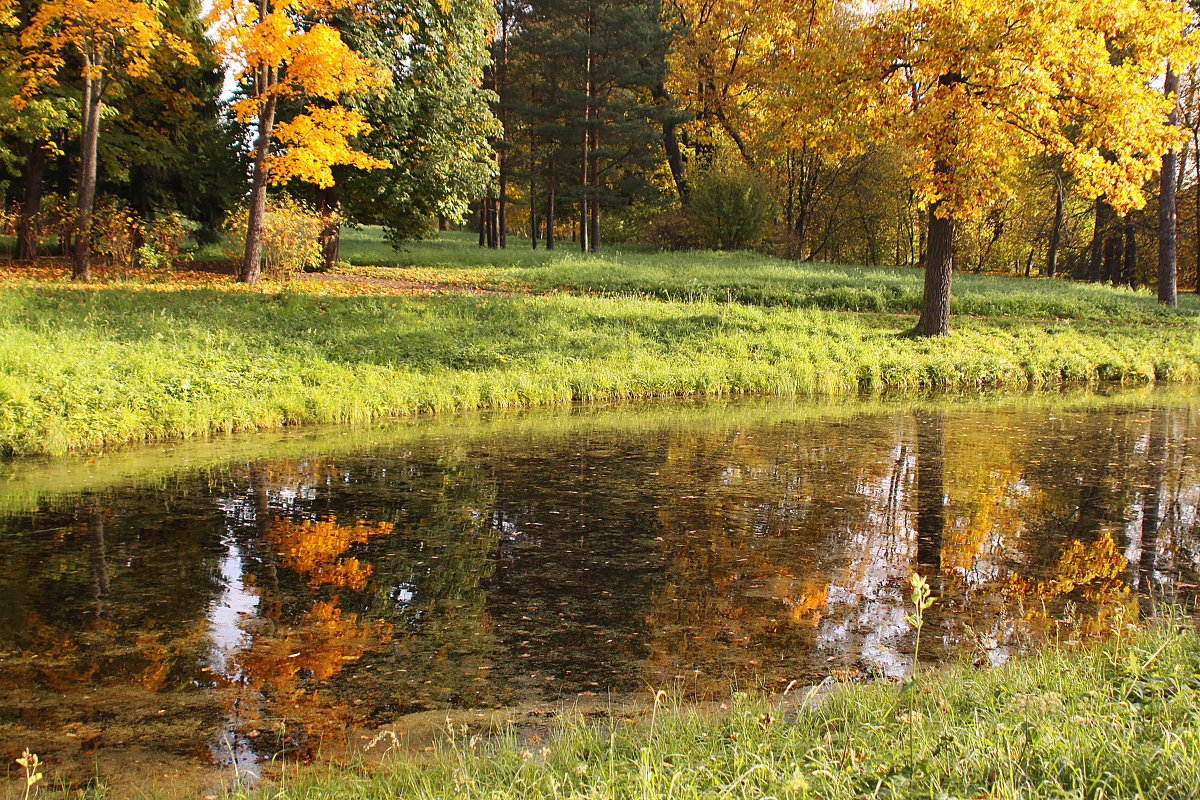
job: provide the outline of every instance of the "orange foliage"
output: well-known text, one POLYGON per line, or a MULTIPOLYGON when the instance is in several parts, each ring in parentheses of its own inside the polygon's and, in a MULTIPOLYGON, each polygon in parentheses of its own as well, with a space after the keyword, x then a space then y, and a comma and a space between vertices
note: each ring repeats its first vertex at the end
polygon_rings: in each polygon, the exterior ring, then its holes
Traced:
POLYGON ((392 524, 360 521, 347 525, 338 525, 336 517, 329 517, 317 522, 305 521, 299 524, 280 518, 273 519, 267 534, 268 540, 277 548, 285 567, 308 577, 310 586, 327 585, 342 586, 357 590, 363 589, 372 570, 370 565, 361 563, 354 557, 342 559, 341 555, 355 543, 366 543, 370 537, 392 532, 392 524))

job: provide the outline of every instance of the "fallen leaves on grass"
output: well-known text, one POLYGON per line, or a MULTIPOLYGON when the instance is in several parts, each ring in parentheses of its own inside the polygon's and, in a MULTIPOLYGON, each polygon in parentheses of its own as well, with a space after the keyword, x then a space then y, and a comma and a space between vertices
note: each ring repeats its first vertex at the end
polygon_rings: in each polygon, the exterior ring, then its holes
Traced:
POLYGON ((92 282, 84 284, 72 281, 70 265, 62 259, 41 259, 33 262, 11 262, 0 264, 0 286, 11 287, 36 285, 58 288, 102 289, 117 286, 139 290, 178 291, 203 288, 234 292, 251 292, 269 294, 292 292, 318 296, 400 296, 489 292, 493 289, 482 284, 482 273, 416 268, 354 267, 333 272, 304 274, 281 280, 263 279, 254 287, 235 281, 235 262, 193 262, 168 271, 101 265, 94 266, 92 282))

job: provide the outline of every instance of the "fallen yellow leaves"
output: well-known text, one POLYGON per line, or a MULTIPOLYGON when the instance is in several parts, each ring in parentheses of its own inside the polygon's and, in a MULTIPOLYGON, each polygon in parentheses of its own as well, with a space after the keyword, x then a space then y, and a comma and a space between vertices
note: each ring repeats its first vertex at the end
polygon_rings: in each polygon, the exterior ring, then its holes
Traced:
POLYGON ((259 284, 252 286, 235 281, 234 264, 224 262, 193 262, 168 272, 100 265, 94 266, 92 283, 84 284, 72 281, 70 265, 63 259, 41 259, 35 262, 0 262, 0 287, 19 287, 36 286, 98 290, 119 287, 136 291, 183 291, 203 288, 234 293, 271 294, 285 292, 338 297, 369 296, 413 296, 488 292, 493 290, 484 284, 482 273, 430 268, 354 267, 332 272, 299 274, 283 280, 264 278, 259 284))

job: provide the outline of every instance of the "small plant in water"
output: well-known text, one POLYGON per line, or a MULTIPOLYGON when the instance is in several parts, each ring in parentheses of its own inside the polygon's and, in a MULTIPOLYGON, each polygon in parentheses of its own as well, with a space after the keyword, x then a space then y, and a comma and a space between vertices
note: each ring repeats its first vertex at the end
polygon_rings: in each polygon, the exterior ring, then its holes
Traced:
POLYGON ((26 785, 24 796, 25 800, 28 800, 31 792, 34 788, 43 778, 43 774, 39 771, 40 763, 39 757, 27 748, 25 748, 21 757, 16 759, 16 763, 24 768, 25 773, 26 785))

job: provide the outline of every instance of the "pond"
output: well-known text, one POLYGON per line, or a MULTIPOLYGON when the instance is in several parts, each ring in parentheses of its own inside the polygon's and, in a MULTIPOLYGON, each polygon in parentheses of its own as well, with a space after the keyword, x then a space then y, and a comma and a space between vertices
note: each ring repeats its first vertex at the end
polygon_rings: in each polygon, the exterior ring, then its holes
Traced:
POLYGON ((255 769, 280 755, 306 760, 421 712, 608 703, 665 689, 686 699, 720 699, 737 687, 779 692, 830 678, 899 677, 911 669, 908 575, 926 574, 938 599, 928 613, 920 653, 932 662, 963 658, 990 665, 1046 641, 1080 641, 1119 629, 1165 605, 1192 605, 1200 566, 1199 394, 1146 392, 1109 396, 1086 394, 815 403, 772 400, 663 403, 409 421, 375 429, 289 432, 42 462, 10 462, 0 502, 0 755, 9 762, 28 746, 69 786, 131 773, 151 783, 220 768, 255 769))

